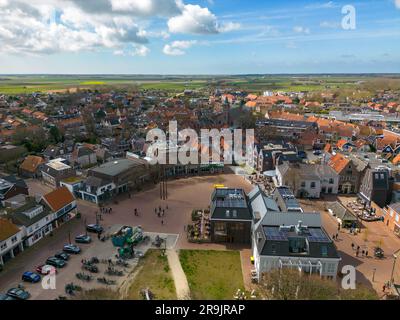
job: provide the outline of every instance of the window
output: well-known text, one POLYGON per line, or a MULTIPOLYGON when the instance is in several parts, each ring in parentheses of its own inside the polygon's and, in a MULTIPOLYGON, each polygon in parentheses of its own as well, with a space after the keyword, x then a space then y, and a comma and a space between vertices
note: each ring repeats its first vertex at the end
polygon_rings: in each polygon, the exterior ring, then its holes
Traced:
POLYGON ((322 246, 321 249, 321 254, 323 257, 327 257, 328 255, 328 250, 327 246, 322 246))
POLYGON ((302 181, 304 182, 301 182, 301 187, 304 188, 306 187, 306 182, 302 181))
POLYGON ((334 179, 332 178, 329 179, 329 184, 334 184, 334 179))
POLYGON ((237 218, 237 212, 238 211, 234 210, 232 212, 234 218, 237 218))
POLYGON ((327 272, 330 273, 334 273, 336 268, 335 269, 335 264, 333 263, 328 263, 327 266, 327 272))
POLYGON ((229 218, 230 216, 230 211, 228 210, 226 210, 226 217, 229 218))
POLYGON ((15 235, 14 238, 13 236, 11 240, 12 242, 13 243, 17 242, 17 238, 15 235))
POLYGON ((3 243, 0 248, 2 250, 6 249, 7 247, 7 243, 3 243))
POLYGON ((311 182, 311 189, 315 189, 316 187, 316 183, 315 182, 311 182))

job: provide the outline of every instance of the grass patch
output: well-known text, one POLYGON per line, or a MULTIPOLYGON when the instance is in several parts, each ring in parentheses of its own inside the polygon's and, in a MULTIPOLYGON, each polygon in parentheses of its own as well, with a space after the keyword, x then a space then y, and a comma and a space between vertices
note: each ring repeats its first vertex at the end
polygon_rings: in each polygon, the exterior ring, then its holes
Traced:
POLYGON ((149 288, 154 295, 156 300, 177 300, 176 292, 174 283, 167 259, 167 256, 162 256, 160 250, 149 250, 144 257, 139 263, 138 267, 140 270, 129 289, 127 299, 132 300, 143 300, 142 296, 140 292, 143 289, 149 288))
POLYGON ((188 280, 192 298, 196 300, 232 300, 234 295, 238 289, 244 290, 244 286, 241 265, 240 255, 239 251, 222 251, 180 250, 180 259, 182 267, 186 275, 188 280))
POLYGON ((76 300, 119 300, 119 293, 116 291, 109 289, 104 288, 101 288, 97 289, 92 289, 84 291, 75 297, 76 300))

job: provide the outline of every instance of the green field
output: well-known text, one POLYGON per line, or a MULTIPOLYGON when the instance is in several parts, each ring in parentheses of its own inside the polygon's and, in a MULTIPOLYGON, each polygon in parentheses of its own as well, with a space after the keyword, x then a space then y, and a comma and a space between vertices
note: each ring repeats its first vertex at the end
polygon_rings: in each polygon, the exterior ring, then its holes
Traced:
POLYGON ((232 300, 234 295, 238 289, 244 290, 244 286, 241 265, 240 255, 239 251, 184 250, 180 250, 180 259, 182 267, 187 277, 191 293, 192 298, 196 300, 232 300))
POLYGON ((185 90, 213 89, 218 88, 229 88, 235 90, 244 90, 258 94, 264 91, 317 91, 336 91, 346 89, 362 89, 366 86, 372 88, 383 89, 390 83, 390 87, 400 88, 400 78, 396 75, 379 76, 365 75, 308 75, 302 76, 288 75, 220 76, 134 76, 100 75, 96 76, 84 75, 29 75, 13 76, 2 75, 0 79, 0 94, 27 94, 35 92, 46 92, 82 89, 107 89, 146 90, 160 90, 175 93, 179 93, 185 90))

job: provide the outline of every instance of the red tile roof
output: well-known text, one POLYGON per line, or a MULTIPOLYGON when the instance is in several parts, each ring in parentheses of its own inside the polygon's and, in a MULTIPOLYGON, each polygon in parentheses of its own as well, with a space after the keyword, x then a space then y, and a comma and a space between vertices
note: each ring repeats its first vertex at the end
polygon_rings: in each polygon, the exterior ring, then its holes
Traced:
POLYGON ((43 198, 47 204, 51 207, 51 209, 55 212, 61 209, 75 200, 75 198, 71 192, 69 191, 67 187, 61 187, 43 196, 43 198))

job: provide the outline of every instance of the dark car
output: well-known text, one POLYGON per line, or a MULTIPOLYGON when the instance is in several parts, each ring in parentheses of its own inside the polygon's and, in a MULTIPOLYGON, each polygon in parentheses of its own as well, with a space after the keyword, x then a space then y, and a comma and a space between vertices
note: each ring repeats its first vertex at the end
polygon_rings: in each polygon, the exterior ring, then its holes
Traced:
POLYGON ((67 261, 69 260, 70 256, 68 253, 64 252, 60 252, 56 254, 55 253, 55 257, 62 260, 67 261))
POLYGON ((41 280, 41 276, 38 274, 33 272, 27 271, 22 276, 22 280, 27 282, 36 283, 40 281, 41 280))
POLYGON ((313 154, 318 156, 319 155, 323 154, 322 153, 321 150, 314 150, 313 154))
POLYGON ((7 295, 13 298, 20 300, 25 300, 29 299, 31 295, 30 294, 28 291, 18 288, 13 288, 9 290, 8 289, 7 295))
POLYGON ((59 268, 61 268, 65 267, 66 263, 64 260, 55 257, 51 257, 46 260, 46 264, 59 268))
POLYGON ((79 254, 81 251, 81 249, 77 246, 73 244, 66 244, 65 246, 64 244, 63 250, 64 252, 72 254, 79 254))
POLYGON ((103 227, 97 224, 90 224, 86 226, 86 230, 89 232, 96 233, 98 234, 103 232, 103 227))
POLYGON ((16 300, 16 298, 9 296, 6 294, 0 294, 0 301, 7 301, 16 300))
POLYGON ((80 235, 75 237, 75 241, 76 243, 87 244, 91 243, 92 240, 90 236, 88 235, 82 234, 84 235, 80 235))

